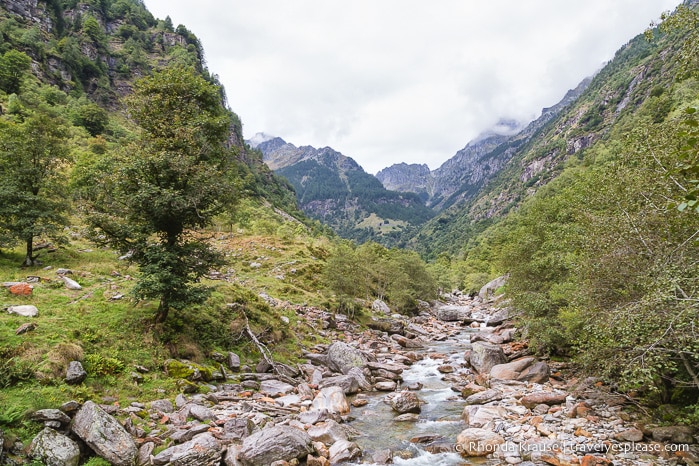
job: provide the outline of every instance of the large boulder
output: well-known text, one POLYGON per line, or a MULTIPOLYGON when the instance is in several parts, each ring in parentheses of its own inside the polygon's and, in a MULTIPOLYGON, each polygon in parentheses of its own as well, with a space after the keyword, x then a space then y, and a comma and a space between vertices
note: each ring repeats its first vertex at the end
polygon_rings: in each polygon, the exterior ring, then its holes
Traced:
POLYGON ((137 455, 137 448, 132 438, 115 418, 108 414, 92 401, 87 401, 77 413, 74 418, 71 428, 72 432, 82 439, 94 452, 115 466, 132 466, 135 462, 137 455))
POLYGON ((349 404, 342 388, 338 386, 332 386, 321 389, 312 402, 312 409, 318 411, 327 410, 328 413, 333 414, 348 414, 350 410, 349 404))
POLYGON ((243 465, 250 466, 266 466, 278 460, 287 461, 306 458, 308 454, 313 452, 312 440, 306 432, 289 426, 277 426, 270 428, 264 429, 246 438, 243 442, 238 458, 243 465))
POLYGON ((465 457, 471 457, 486 456, 496 452, 500 445, 504 444, 505 440, 498 434, 490 430, 478 428, 468 428, 463 431, 457 436, 456 447, 460 454, 465 457))
POLYGON ((493 367, 497 365, 506 363, 507 359, 501 347, 499 346, 483 342, 474 342, 472 346, 469 360, 472 367, 480 374, 489 374, 493 367))
POLYGON ((505 285, 508 277, 506 274, 493 280, 489 282, 480 289, 479 293, 479 297, 484 300, 490 297, 500 288, 505 285))
POLYGON ((391 311, 388 305, 383 301, 379 299, 377 299, 373 301, 372 305, 372 309, 373 311, 381 314, 390 315, 391 311))
POLYGON ((467 426, 475 428, 483 428, 487 426, 491 426, 496 420, 504 418, 506 416, 507 412, 504 407, 496 406, 490 406, 470 405, 465 407, 462 416, 467 426))
POLYGON ((152 464, 155 466, 167 465, 172 466, 220 466, 222 457, 222 448, 219 443, 210 433, 206 432, 195 436, 192 440, 169 448, 161 452, 153 458, 152 464))
POLYGON ((550 373, 548 365, 544 361, 537 362, 536 358, 532 357, 524 357, 505 364, 500 364, 493 367, 490 372, 490 376, 494 379, 505 380, 515 380, 542 384, 548 381, 550 373))
MULTIPOLYGON (((80 458, 80 450, 78 444, 66 436, 50 428, 45 428, 32 440, 30 448, 30 456, 35 459, 40 461, 47 466, 78 466, 80 458)), ((0 443, 0 457, 1 455, 2 443, 0 443)))
POLYGON ((398 393, 390 399, 389 403, 392 409, 400 414, 411 413, 420 413, 421 409, 419 399, 415 393, 408 391, 403 391, 398 393))
POLYGON ((471 312, 471 308, 467 306, 449 305, 444 305, 436 309, 435 313, 437 318, 443 321, 452 322, 462 322, 470 318, 471 312))
POLYGON ((288 383, 280 381, 275 379, 265 380, 260 383, 260 391, 266 393, 270 396, 273 397, 286 395, 294 391, 294 387, 288 383))
POLYGON ((550 392, 535 392, 524 396, 519 400, 524 406, 530 409, 542 404, 551 406, 554 405, 566 403, 566 393, 550 392))
POLYGON ((36 306, 30 305, 16 305, 14 306, 10 306, 7 310, 10 314, 14 314, 19 315, 25 317, 37 317, 39 312, 36 306))
POLYGON ((345 343, 341 342, 335 342, 327 349, 327 365, 332 371, 347 374, 351 368, 355 367, 364 368, 367 364, 367 358, 360 350, 345 343))
POLYGON ((348 440, 347 433, 343 427, 334 420, 331 419, 324 422, 316 424, 308 429, 308 434, 312 440, 321 442, 327 445, 331 445, 340 440, 348 440))
POLYGON ((331 464, 337 464, 341 462, 346 462, 361 457, 362 453, 361 449, 356 443, 346 440, 339 440, 332 445, 329 450, 330 457, 329 458, 331 464))
POLYGON ((356 377, 352 375, 341 375, 339 376, 326 378, 322 380, 320 384, 320 388, 335 386, 341 387, 345 395, 351 395, 356 394, 359 390, 359 384, 356 377))

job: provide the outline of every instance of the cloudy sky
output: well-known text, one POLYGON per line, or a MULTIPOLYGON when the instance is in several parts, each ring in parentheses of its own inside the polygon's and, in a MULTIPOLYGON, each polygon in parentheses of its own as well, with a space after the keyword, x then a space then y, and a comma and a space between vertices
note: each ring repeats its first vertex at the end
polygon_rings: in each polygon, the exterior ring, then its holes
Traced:
POLYGON ((680 0, 488 0, 440 0, 435 2, 404 0, 145 0, 146 5, 157 18, 171 17, 175 25, 183 24, 203 42, 208 67, 225 85, 230 107, 241 117, 246 139, 258 132, 279 136, 296 145, 329 146, 355 159, 371 174, 395 163, 427 163, 433 170, 479 134, 504 117, 527 121, 537 118, 542 108, 556 104, 568 90, 600 68, 622 45, 645 29, 665 11, 674 9, 680 0))

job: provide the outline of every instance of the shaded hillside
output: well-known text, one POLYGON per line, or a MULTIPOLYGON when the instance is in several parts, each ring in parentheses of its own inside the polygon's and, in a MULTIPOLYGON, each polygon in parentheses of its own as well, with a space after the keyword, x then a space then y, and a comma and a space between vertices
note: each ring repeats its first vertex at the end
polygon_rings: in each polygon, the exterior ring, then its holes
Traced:
POLYGON ((264 138, 255 147, 264 154, 264 162, 278 174, 290 181, 296 191, 299 206, 309 216, 320 221, 334 229, 341 236, 362 242, 372 240, 388 245, 398 245, 398 238, 412 231, 431 217, 432 213, 416 193, 402 193, 386 190, 375 177, 367 173, 352 159, 328 147, 317 149, 310 146, 297 147, 278 138, 264 138))

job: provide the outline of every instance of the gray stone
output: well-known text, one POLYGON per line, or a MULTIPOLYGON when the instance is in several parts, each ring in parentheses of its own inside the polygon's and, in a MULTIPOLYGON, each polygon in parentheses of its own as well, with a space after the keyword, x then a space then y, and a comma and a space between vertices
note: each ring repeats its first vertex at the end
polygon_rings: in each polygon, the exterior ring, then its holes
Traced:
POLYGON ((299 414, 299 421, 304 424, 308 424, 312 425, 321 422, 325 421, 331 417, 330 413, 325 409, 317 410, 319 409, 311 409, 311 410, 303 412, 299 414))
POLYGON ((492 296, 496 291, 498 289, 505 285, 508 277, 509 276, 505 275, 497 278, 489 282, 480 289, 479 293, 479 297, 484 300, 492 296))
POLYGON ((228 440, 233 440, 238 441, 247 437, 253 433, 255 426, 252 420, 245 418, 239 418, 241 417, 228 420, 224 425, 223 429, 225 438, 228 440))
POLYGON ((87 401, 74 417, 71 430, 87 444, 98 455, 116 466, 132 466, 137 456, 137 448, 132 438, 116 419, 106 413, 92 401, 87 401))
POLYGON ((322 388, 333 386, 341 387, 345 395, 349 395, 356 394, 359 390, 359 385, 356 378, 351 375, 339 375, 341 376, 331 377, 322 380, 319 387, 322 388))
POLYGON ((71 361, 68 366, 65 379, 65 382, 70 385, 76 385, 82 383, 88 375, 79 361, 71 361))
POLYGON ((312 405, 313 409, 318 410, 326 410, 331 414, 348 414, 350 410, 349 404, 342 388, 337 386, 332 386, 321 389, 314 399, 312 405))
POLYGON ((65 285, 66 288, 70 290, 82 290, 82 286, 77 282, 71 278, 64 276, 59 277, 64 281, 65 285))
POLYGON ((408 391, 402 391, 390 399, 389 403, 392 409, 400 414, 411 413, 420 413, 421 409, 419 399, 415 393, 408 391))
POLYGON ((475 456, 475 457, 488 455, 497 451, 499 446, 506 441, 499 435, 490 430, 477 428, 469 428, 461 432, 457 437, 456 443, 462 456, 468 457, 475 456))
POLYGON ((80 409, 81 405, 82 406, 79 402, 72 400, 61 405, 59 409, 64 412, 67 413, 71 413, 75 412, 80 409))
POLYGON ((7 310, 10 314, 14 314, 19 315, 25 317, 37 317, 39 312, 37 307, 32 305, 17 305, 15 306, 10 306, 7 310))
POLYGON ((273 380, 265 380, 260 383, 260 391, 266 393, 272 397, 286 395, 294 391, 294 387, 287 383, 277 380, 271 379, 273 380))
POLYGON ((57 421, 61 424, 66 424, 70 423, 70 418, 63 411, 56 409, 44 409, 33 412, 30 416, 32 420, 43 422, 48 421, 57 421))
POLYGON ((189 414, 194 418, 202 422, 213 420, 216 418, 212 411, 208 408, 204 406, 197 404, 191 404, 188 406, 189 410, 189 414))
POLYGON ((264 429, 246 438, 243 442, 238 458, 241 463, 247 466, 265 466, 279 460, 287 461, 305 458, 308 454, 313 452, 312 440, 306 432, 289 426, 277 426, 270 428, 264 429))
POLYGON ((693 436, 694 432, 694 428, 690 426, 668 426, 666 427, 657 427, 652 429, 651 434, 653 440, 660 442, 670 442, 676 444, 691 444, 696 442, 693 436))
POLYGON ((362 453, 361 449, 356 443, 346 440, 339 440, 332 445, 329 450, 330 456, 329 460, 331 464, 337 464, 341 462, 351 461, 352 460, 361 457, 362 453))
MULTIPOLYGON (((80 450, 78 444, 66 436, 61 434, 54 430, 49 428, 44 428, 33 440, 30 447, 30 456, 35 459, 39 460, 47 466, 78 466, 80 458, 80 450)), ((2 447, 2 443, 0 443, 0 451, 2 447)))
POLYGON ((240 449, 240 445, 232 444, 228 445, 226 454, 224 458, 224 466, 241 466, 241 464, 238 460, 238 456, 240 449))
POLYGON ((385 314, 391 314, 390 308, 388 306, 385 302, 379 299, 376 299, 372 304, 372 310, 378 313, 385 314))
POLYGON ((152 442, 146 442, 139 448, 137 462, 137 466, 145 466, 151 464, 151 456, 155 448, 155 444, 152 442))
POLYGON ((389 449, 383 449, 373 453, 372 460, 374 463, 379 465, 392 464, 393 460, 393 452, 389 449))
POLYGON ((397 386, 396 382, 392 381, 389 381, 385 382, 377 382, 375 385, 375 389, 378 391, 393 391, 395 390, 397 386))
POLYGON ((496 420, 504 418, 507 412, 505 408, 497 406, 489 406, 471 405, 465 407, 462 416, 468 427, 479 428, 483 428, 487 426, 493 427, 492 425, 496 420))
POLYGON ((155 409, 161 413, 165 413, 166 414, 174 412, 174 407, 171 401, 166 399, 159 400, 155 400, 150 403, 151 409, 155 409))
POLYGON ((207 424, 196 424, 189 426, 189 425, 182 429, 174 431, 170 436, 170 438, 174 443, 178 444, 190 441, 197 435, 208 431, 211 427, 207 424))
POLYGON ((480 374, 489 374, 492 368, 497 365, 506 363, 507 359, 501 347, 483 342, 477 342, 472 344, 472 347, 470 355, 470 365, 480 374))
POLYGON ((448 305, 444 305, 436 309, 435 313, 437 318, 443 321, 450 322, 461 322, 466 320, 470 318, 471 312, 471 308, 466 306, 448 305))
POLYGON ((366 376, 363 370, 357 367, 353 367, 348 371, 347 375, 351 376, 355 378, 361 390, 368 391, 372 389, 371 384, 366 378, 366 376))
POLYGON ((327 365, 332 371, 347 374, 351 368, 355 367, 364 368, 367 364, 367 358, 360 350, 342 342, 335 342, 327 349, 327 365))
POLYGON ((541 361, 534 364, 523 371, 517 378, 517 380, 525 382, 530 382, 535 383, 542 384, 546 383, 549 379, 550 375, 550 370, 548 365, 545 361, 541 361))
POLYGON ((528 368, 536 362, 536 358, 532 357, 524 357, 507 363, 495 365, 490 371, 490 376, 495 379, 504 380, 516 380, 524 370, 528 368))
POLYGON ((503 398, 503 393, 496 389, 489 389, 482 392, 475 393, 466 398, 465 403, 468 405, 480 405, 488 403, 492 401, 499 400, 503 398))
POLYGON ((161 452, 153 458, 153 465, 158 466, 166 465, 173 466, 219 466, 222 459, 222 448, 218 441, 208 432, 197 435, 191 440, 185 443, 171 447, 161 452))

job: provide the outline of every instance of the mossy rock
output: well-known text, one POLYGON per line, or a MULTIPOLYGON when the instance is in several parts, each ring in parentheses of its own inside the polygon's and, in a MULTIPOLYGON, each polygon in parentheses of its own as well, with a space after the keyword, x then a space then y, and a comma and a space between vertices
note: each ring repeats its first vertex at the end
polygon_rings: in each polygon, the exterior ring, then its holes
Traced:
POLYGON ((198 393, 200 388, 198 385, 185 379, 180 379, 176 381, 176 385, 181 392, 188 394, 198 393))
POLYGON ((213 375, 214 369, 210 367, 201 365, 185 360, 181 361, 170 359, 165 362, 165 370, 169 377, 180 379, 185 379, 189 381, 198 381, 202 380, 208 382, 213 380, 213 375))

